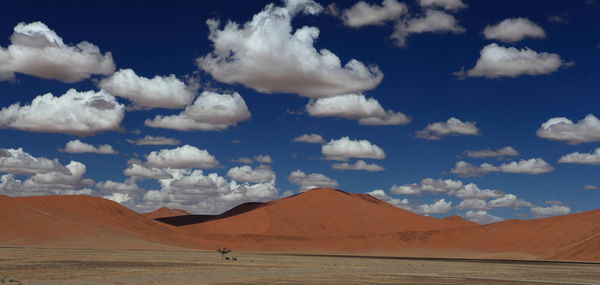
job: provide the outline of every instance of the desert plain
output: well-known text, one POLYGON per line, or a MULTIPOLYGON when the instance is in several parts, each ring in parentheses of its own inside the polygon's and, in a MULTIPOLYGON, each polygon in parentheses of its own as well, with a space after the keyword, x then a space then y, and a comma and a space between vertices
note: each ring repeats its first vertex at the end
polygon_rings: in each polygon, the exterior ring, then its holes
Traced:
POLYGON ((232 252, 238 261, 224 261, 218 252, 197 250, 176 251, 81 249, 23 248, 0 248, 0 284, 38 284, 43 285, 102 284, 600 284, 600 263, 492 260, 379 257, 366 256, 256 253, 252 252, 232 252))

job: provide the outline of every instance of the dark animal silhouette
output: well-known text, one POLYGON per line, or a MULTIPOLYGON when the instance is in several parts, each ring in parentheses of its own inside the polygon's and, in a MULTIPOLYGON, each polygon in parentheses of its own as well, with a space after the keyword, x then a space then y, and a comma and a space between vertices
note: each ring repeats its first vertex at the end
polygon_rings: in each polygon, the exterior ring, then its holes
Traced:
MULTIPOLYGON (((230 251, 231 253, 231 249, 225 248, 220 248, 216 250, 220 253, 221 253, 222 257, 222 261, 224 258, 225 254, 229 253, 230 251)), ((229 260, 228 256, 227 259, 228 260, 229 260)))
POLYGON ((228 261, 230 260, 230 257, 225 257, 225 260, 228 261))

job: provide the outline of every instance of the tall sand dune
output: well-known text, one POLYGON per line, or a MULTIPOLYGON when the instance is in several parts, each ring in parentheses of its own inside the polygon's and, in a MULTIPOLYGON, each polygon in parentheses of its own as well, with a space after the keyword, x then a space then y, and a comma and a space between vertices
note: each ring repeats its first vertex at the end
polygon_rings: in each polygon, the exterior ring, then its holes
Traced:
POLYGON ((441 219, 420 215, 395 207, 368 195, 347 193, 339 190, 321 188, 269 202, 242 204, 220 215, 188 215, 184 212, 165 208, 146 214, 139 214, 111 201, 97 197, 81 196, 0 197, 0 246, 27 246, 105 248, 138 248, 159 249, 196 248, 213 250, 218 247, 227 247, 237 250, 369 254, 382 254, 405 256, 493 258, 516 259, 548 259, 600 261, 600 210, 547 218, 528 220, 510 220, 487 225, 479 225, 455 215, 441 219))
POLYGON ((0 245, 14 245, 70 247, 97 248, 165 248, 171 246, 191 246, 195 244, 192 238, 180 232, 178 228, 147 218, 115 202, 101 198, 88 196, 49 196, 19 197, 11 198, 4 196, 0 198, 0 245))

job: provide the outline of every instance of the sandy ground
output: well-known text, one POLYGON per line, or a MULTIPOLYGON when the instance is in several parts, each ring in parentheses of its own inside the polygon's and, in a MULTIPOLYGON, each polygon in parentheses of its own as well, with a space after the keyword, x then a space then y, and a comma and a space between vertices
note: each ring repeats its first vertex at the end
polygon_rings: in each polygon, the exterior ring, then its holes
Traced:
POLYGON ((600 264, 543 262, 421 259, 399 258, 387 258, 293 255, 232 252, 231 256, 236 256, 238 261, 222 261, 218 252, 196 251, 179 252, 173 251, 110 250, 19 248, 0 248, 0 285, 31 284, 207 284, 600 284, 600 264))

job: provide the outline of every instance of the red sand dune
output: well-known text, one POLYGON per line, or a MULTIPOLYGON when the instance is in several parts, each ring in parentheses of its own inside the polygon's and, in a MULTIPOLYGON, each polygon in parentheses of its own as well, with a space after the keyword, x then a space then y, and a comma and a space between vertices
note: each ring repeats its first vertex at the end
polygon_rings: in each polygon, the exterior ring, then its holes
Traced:
POLYGON ((366 194, 354 194, 332 189, 321 188, 271 202, 239 206, 212 220, 202 223, 183 226, 189 231, 199 234, 256 235, 279 236, 323 237, 344 237, 360 235, 377 235, 405 231, 420 231, 461 227, 465 226, 465 221, 447 220, 419 215, 393 206, 366 194), (231 214, 232 210, 237 214, 231 214))
POLYGON ((239 250, 297 251, 380 254, 408 256, 541 259, 582 260, 600 261, 600 210, 555 217, 531 220, 512 220, 486 225, 478 225, 456 216, 439 219, 415 214, 395 207, 368 195, 348 193, 331 189, 316 189, 301 194, 265 203, 246 203, 217 216, 183 215, 150 219, 147 215, 181 214, 168 209, 163 209, 144 215, 136 213, 114 202, 100 198, 83 196, 57 196, 12 198, 0 196, 0 246, 11 246, 86 247, 95 248, 194 248, 213 249, 223 246, 239 250), (181 225, 173 226, 165 223, 181 225))
POLYGON ((88 196, 43 196, 10 198, 5 196, 0 196, 0 244, 7 246, 14 245, 99 248, 165 248, 169 246, 189 246, 197 243, 190 237, 182 233, 175 227, 152 220, 126 208, 115 202, 101 198, 88 196))
POLYGON ((165 207, 161 207, 152 212, 141 214, 144 216, 151 219, 170 217, 177 216, 190 215, 190 213, 184 210, 180 209, 172 209, 165 207))

